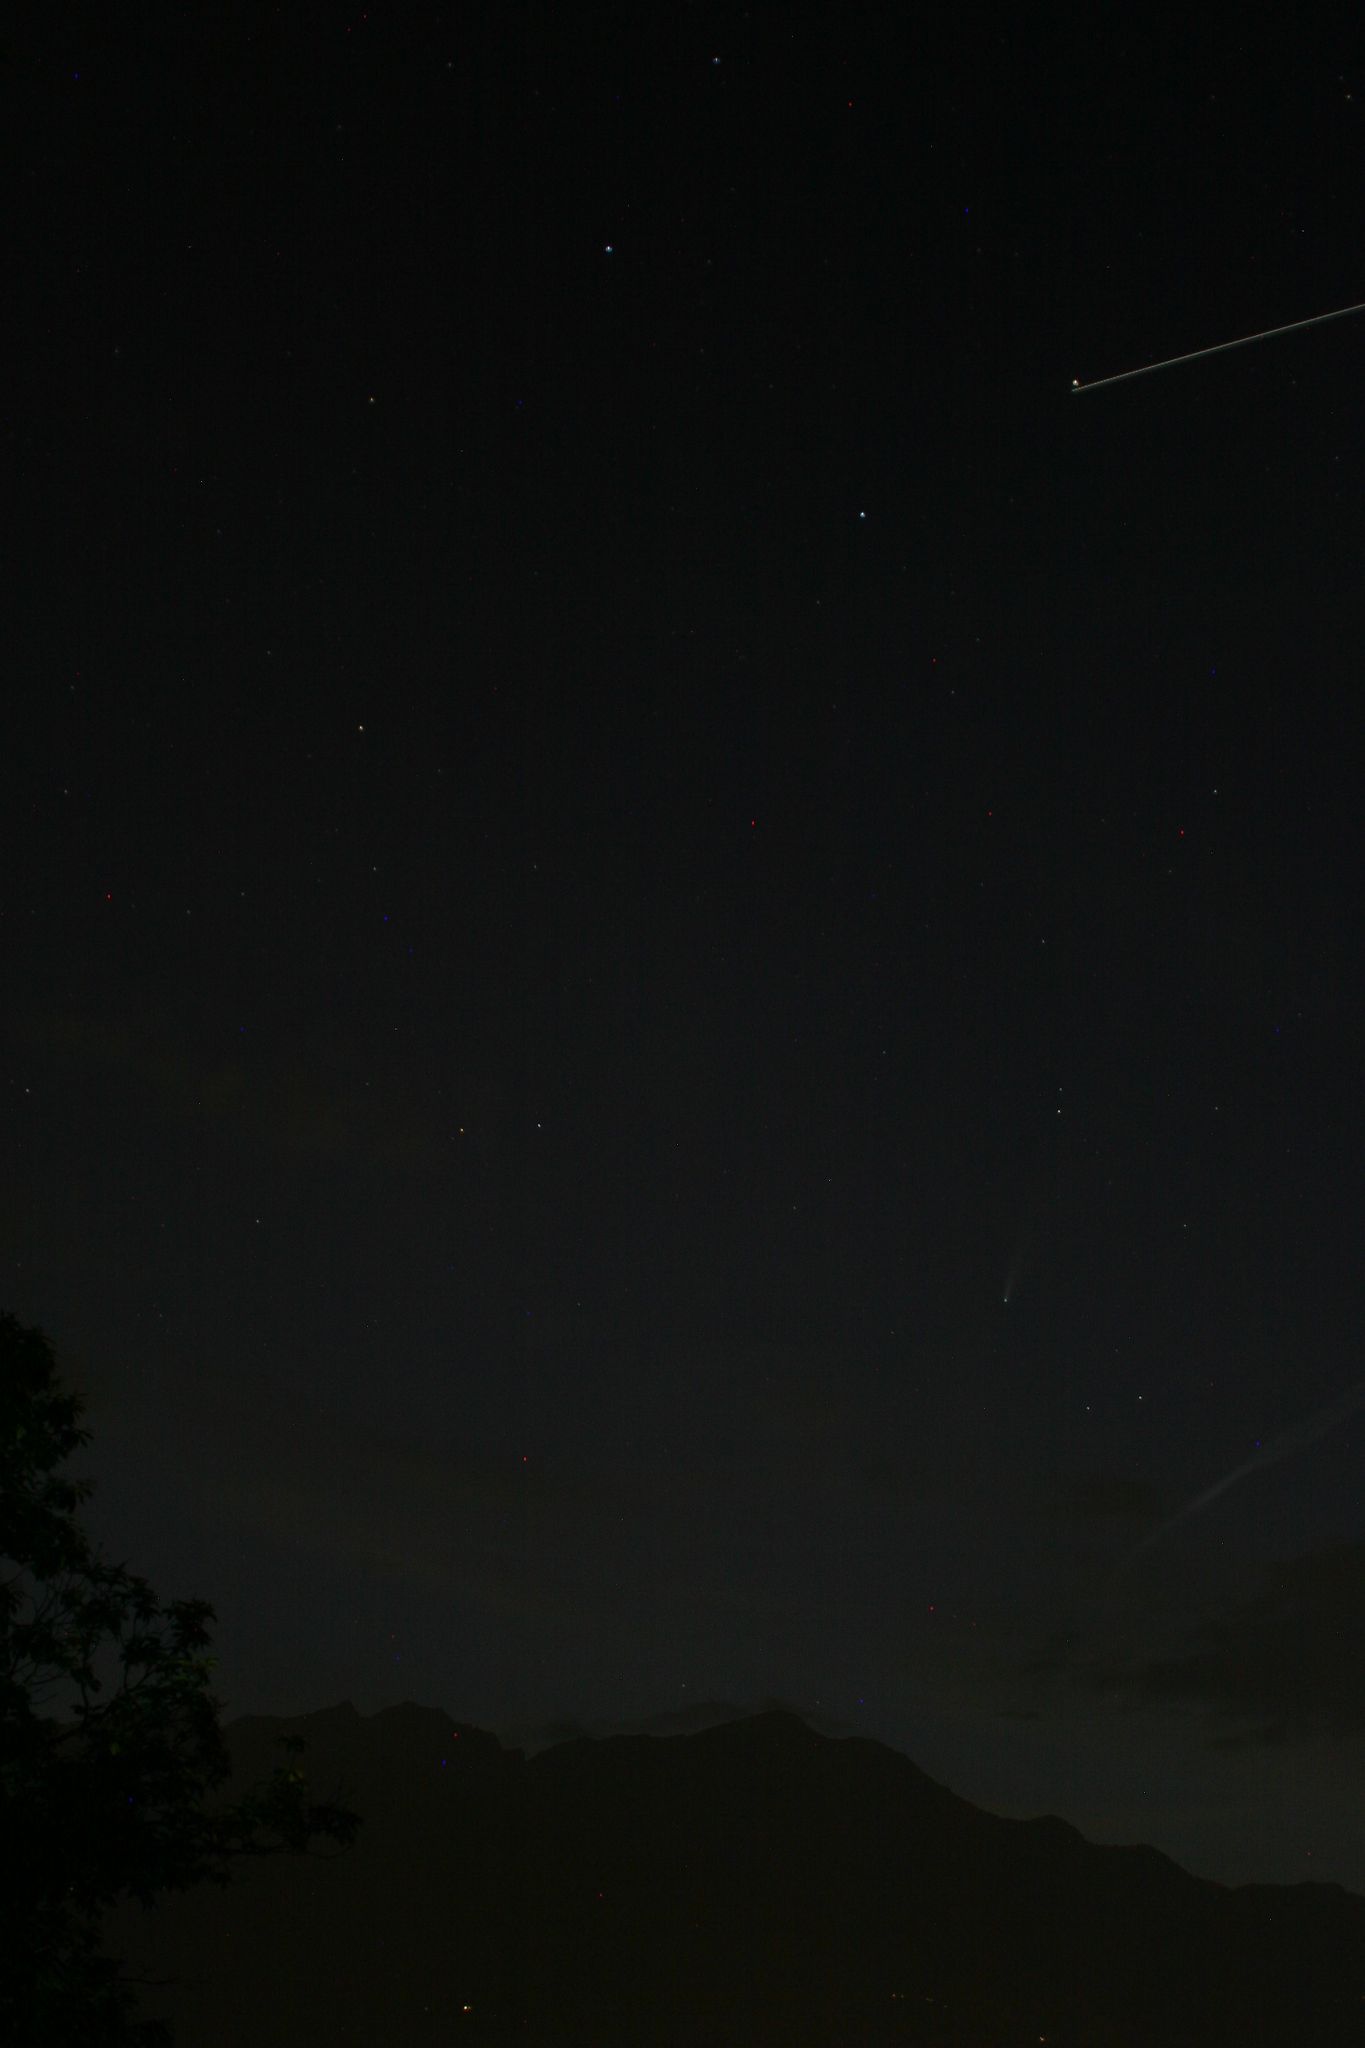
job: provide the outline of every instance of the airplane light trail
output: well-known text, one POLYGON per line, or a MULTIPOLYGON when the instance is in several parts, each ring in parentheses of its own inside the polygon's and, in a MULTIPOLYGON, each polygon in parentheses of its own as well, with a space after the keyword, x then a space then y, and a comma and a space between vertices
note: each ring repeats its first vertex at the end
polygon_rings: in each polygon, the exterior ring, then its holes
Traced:
POLYGON ((1111 385, 1214 354, 1365 311, 1365 301, 1350 306, 1227 342, 1196 350, 1135 369, 1083 383, 1077 379, 1072 380, 1071 390, 1074 395, 1111 385))
POLYGON ((1241 1463, 1148 1534, 1128 1554, 1128 1558, 1135 1557, 1148 1549, 1179 1524, 1202 1511, 1231 1487, 1249 1475, 1266 1470, 1292 1455, 1311 1446, 1365 1406, 1365 1381, 1361 1381, 1258 1450, 1255 1455, 1241 1463))

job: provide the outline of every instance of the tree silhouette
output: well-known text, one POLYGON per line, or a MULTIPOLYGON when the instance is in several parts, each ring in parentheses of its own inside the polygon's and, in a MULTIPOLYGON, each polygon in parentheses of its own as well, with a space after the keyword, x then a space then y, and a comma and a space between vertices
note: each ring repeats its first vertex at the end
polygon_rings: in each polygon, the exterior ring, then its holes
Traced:
POLYGON ((345 1848, 354 1838, 360 1818, 340 1805, 311 1803, 295 1740, 268 1782, 229 1803, 220 1792, 232 1769, 210 1683, 212 1607, 201 1599, 161 1603, 145 1580, 99 1555, 77 1518, 92 1483, 63 1476, 60 1468, 92 1435, 81 1426, 82 1401, 60 1384, 53 1352, 42 1333, 0 1314, 0 2038, 10 2046, 167 2042, 165 2027, 135 2019, 136 1990, 101 1949, 100 1926, 110 1906, 128 1896, 150 1906, 158 1895, 210 1881, 226 1884, 234 1858, 305 1851, 320 1838, 345 1848))

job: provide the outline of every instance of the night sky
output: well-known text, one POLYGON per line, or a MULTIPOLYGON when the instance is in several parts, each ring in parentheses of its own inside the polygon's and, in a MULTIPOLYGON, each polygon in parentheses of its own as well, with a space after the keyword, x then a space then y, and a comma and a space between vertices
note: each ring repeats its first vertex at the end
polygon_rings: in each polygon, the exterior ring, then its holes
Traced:
POLYGON ((1365 1878, 1365 1383, 1362 1379, 1360 743, 1365 605, 1365 314, 1078 396, 1083 382, 1364 300, 1365 48, 1298 19, 1166 32, 1092 10, 1079 29, 919 11, 374 5, 63 11, 3 64, 12 133, 3 779, 0 1306, 45 1330, 88 1407, 93 1529, 163 1596, 212 1600, 226 1714, 419 1700, 512 1736, 771 1700, 891 1743, 962 1795, 1007 1814, 1059 1812, 1098 1840, 1145 1840, 1222 1881, 1365 1878))

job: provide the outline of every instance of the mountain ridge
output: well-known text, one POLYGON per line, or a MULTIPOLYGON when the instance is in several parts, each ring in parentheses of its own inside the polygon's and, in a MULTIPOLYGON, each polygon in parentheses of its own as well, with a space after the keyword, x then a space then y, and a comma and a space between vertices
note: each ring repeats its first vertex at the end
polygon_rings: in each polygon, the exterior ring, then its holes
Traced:
POLYGON ((299 1735, 314 1796, 346 1798, 365 1818, 353 1852, 249 1866, 234 1885, 119 1914, 110 1945, 137 1967, 178 1981, 147 1999, 188 2044, 269 2048, 322 2038, 342 2048, 389 2039, 593 2044, 958 2042, 963 2048, 1039 2041, 1083 2048, 1215 2048, 1299 2037, 1321 2048, 1358 2048, 1365 2022, 1365 1899, 1332 1885, 1226 1887, 1192 1875, 1149 1844, 1093 1845, 1060 1816, 1010 1820, 974 1806, 871 1737, 824 1735, 784 1708, 686 1733, 572 1736, 529 1757, 488 1731, 409 1701, 366 1718, 348 1703, 295 1718, 241 1717, 225 1729, 241 1783, 268 1771, 281 1735, 299 1735))

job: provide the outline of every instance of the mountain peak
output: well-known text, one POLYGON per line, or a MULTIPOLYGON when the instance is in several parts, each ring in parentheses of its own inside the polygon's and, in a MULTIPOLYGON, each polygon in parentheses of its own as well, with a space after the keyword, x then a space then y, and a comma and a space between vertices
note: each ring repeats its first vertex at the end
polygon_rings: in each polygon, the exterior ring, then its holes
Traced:
POLYGON ((561 1742, 526 1762, 488 1733, 410 1701, 364 1718, 347 1705, 290 1722, 236 1722, 226 1731, 238 1766, 250 1775, 282 1732, 304 1736, 303 1766, 324 1794, 335 1772, 363 1823, 355 1848, 343 1856, 269 1859, 240 1884, 166 1900, 153 1915, 125 1914, 112 1943, 145 1978, 179 1980, 146 2000, 202 2048, 284 2048, 301 2038, 360 2048, 382 2038, 443 2039, 454 2015, 475 2014, 479 2040, 619 2048, 687 2041, 805 2045, 1038 2040, 1139 2048, 1237 2048, 1250 2039, 1302 2039, 1322 2048, 1359 2048, 1359 1956, 1365 1952, 1365 1900, 1331 1886, 1222 1888, 1191 1876, 1150 1846, 1096 1847, 1056 1815, 1021 1822, 990 1815, 930 1780, 907 1758, 867 1738, 830 1739, 783 1706, 661 1740, 639 1732, 561 1742))

